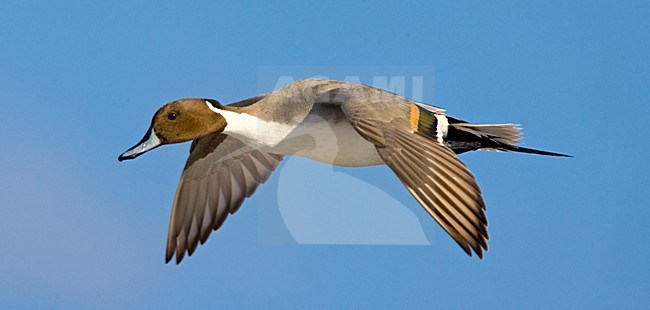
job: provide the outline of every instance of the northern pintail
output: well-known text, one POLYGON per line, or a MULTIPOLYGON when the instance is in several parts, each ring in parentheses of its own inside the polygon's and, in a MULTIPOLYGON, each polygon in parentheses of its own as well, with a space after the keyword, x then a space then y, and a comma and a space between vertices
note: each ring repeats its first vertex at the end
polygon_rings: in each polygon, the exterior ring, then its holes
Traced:
POLYGON ((328 164, 353 167, 387 164, 411 194, 469 256, 473 250, 480 258, 488 248, 488 234, 484 203, 480 189, 466 165, 459 160, 456 154, 476 150, 510 151, 555 156, 568 155, 520 147, 521 131, 515 124, 473 124, 446 115, 443 109, 410 100, 387 91, 355 83, 316 79, 307 79, 294 82, 274 91, 225 106, 212 99, 180 99, 164 105, 155 114, 148 130, 140 142, 119 156, 120 161, 134 158, 161 145, 192 141, 189 157, 182 173, 173 203, 167 243, 166 263, 175 255, 179 264, 186 253, 191 256, 199 243, 203 244, 212 232, 220 227, 228 215, 237 211, 245 198, 252 195, 260 183, 264 183, 286 155, 297 155, 328 164))

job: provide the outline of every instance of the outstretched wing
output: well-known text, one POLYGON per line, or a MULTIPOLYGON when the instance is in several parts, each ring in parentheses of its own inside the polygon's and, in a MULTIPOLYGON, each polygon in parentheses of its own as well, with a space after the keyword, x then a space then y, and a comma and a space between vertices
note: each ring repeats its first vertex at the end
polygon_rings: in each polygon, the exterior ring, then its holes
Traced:
POLYGON ((204 244, 212 231, 217 229, 222 225, 228 214, 232 214, 237 211, 246 197, 250 197, 261 183, 264 183, 279 164, 284 156, 264 152, 247 146, 235 138, 222 134, 212 134, 194 141, 190 150, 190 154, 180 180, 173 204, 169 228, 166 255, 166 262, 170 261, 175 253, 177 265, 182 260, 186 252, 191 256, 199 243, 204 244))
MULTIPOLYGON (((395 173, 408 190, 438 223, 461 247, 468 255, 472 255, 471 248, 480 258, 488 247, 487 220, 485 214, 485 205, 479 188, 474 178, 465 165, 457 158, 452 150, 441 141, 440 142, 417 132, 419 114, 416 103, 387 92, 366 86, 351 87, 347 84, 331 90, 319 98, 318 102, 325 105, 339 105, 342 110, 359 134, 375 145, 380 156, 395 173)), ((444 111, 428 105, 427 110, 443 115, 444 111)))

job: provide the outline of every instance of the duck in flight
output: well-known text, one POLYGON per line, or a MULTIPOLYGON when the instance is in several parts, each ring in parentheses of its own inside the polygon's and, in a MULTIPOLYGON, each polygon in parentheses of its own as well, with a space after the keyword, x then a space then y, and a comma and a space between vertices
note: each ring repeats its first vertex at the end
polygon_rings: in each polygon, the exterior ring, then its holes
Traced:
POLYGON ((212 231, 220 228, 227 216, 236 212, 246 197, 250 197, 259 185, 266 181, 285 156, 296 155, 333 165, 353 167, 387 164, 410 193, 469 256, 475 253, 481 258, 488 247, 486 209, 480 189, 470 171, 456 155, 467 151, 480 150, 509 151, 554 156, 569 156, 520 146, 521 132, 515 124, 474 124, 446 115, 443 109, 410 100, 387 91, 356 83, 316 79, 298 80, 274 91, 225 106, 212 99, 182 99, 166 104, 157 111, 146 134, 140 142, 119 156, 119 161, 135 158, 161 145, 191 141, 190 154, 183 170, 173 203, 167 242, 166 263, 176 256, 176 264, 180 263, 186 254, 192 255, 200 243, 205 243, 212 231))

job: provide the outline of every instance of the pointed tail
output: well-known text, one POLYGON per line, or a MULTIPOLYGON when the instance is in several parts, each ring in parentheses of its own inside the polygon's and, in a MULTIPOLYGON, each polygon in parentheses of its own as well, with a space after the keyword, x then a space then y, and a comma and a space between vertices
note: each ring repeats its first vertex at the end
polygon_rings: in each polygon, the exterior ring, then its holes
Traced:
POLYGON ((526 153, 550 156, 565 157, 572 157, 574 156, 570 155, 559 153, 552 152, 541 150, 523 147, 512 145, 503 144, 499 146, 499 149, 507 151, 526 153))
POLYGON ((448 133, 445 139, 454 151, 458 154, 468 151, 481 149, 486 150, 492 150, 509 151, 550 156, 569 157, 573 156, 564 154, 540 150, 518 146, 522 138, 522 133, 520 128, 515 124, 474 124, 465 122, 451 117, 447 117, 449 124, 448 133))

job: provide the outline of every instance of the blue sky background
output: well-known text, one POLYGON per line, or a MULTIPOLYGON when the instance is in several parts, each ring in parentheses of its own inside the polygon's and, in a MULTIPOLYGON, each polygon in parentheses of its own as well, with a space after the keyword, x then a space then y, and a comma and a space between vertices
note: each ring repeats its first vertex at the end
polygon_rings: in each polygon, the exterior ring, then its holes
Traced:
MULTIPOLYGON (((0 91, 2 95, 0 173, 0 308, 86 307, 99 308, 327 307, 502 308, 641 308, 650 304, 648 281, 650 195, 648 191, 648 100, 650 96, 650 5, 646 2, 508 2, 420 3, 355 1, 308 4, 302 2, 252 3, 195 2, 191 4, 142 2, 114 3, 59 1, 1 1, 0 6, 0 91), (138 141, 148 126, 153 112, 164 103, 180 97, 211 97, 227 103, 257 94, 259 67, 270 65, 366 66, 405 65, 435 66, 435 98, 430 103, 446 108, 449 114, 475 122, 517 122, 525 128, 525 145, 574 154, 574 159, 483 152, 462 155, 484 191, 491 231, 490 250, 483 260, 467 257, 407 193, 386 167, 349 172, 377 180, 380 187, 407 204, 433 239, 429 246, 291 245, 259 244, 258 209, 269 203, 277 189, 277 174, 191 257, 178 266, 163 262, 170 206, 189 145, 163 147, 132 162, 118 163, 115 157, 138 141)), ((327 191, 336 188, 313 177, 306 180, 327 191)))

